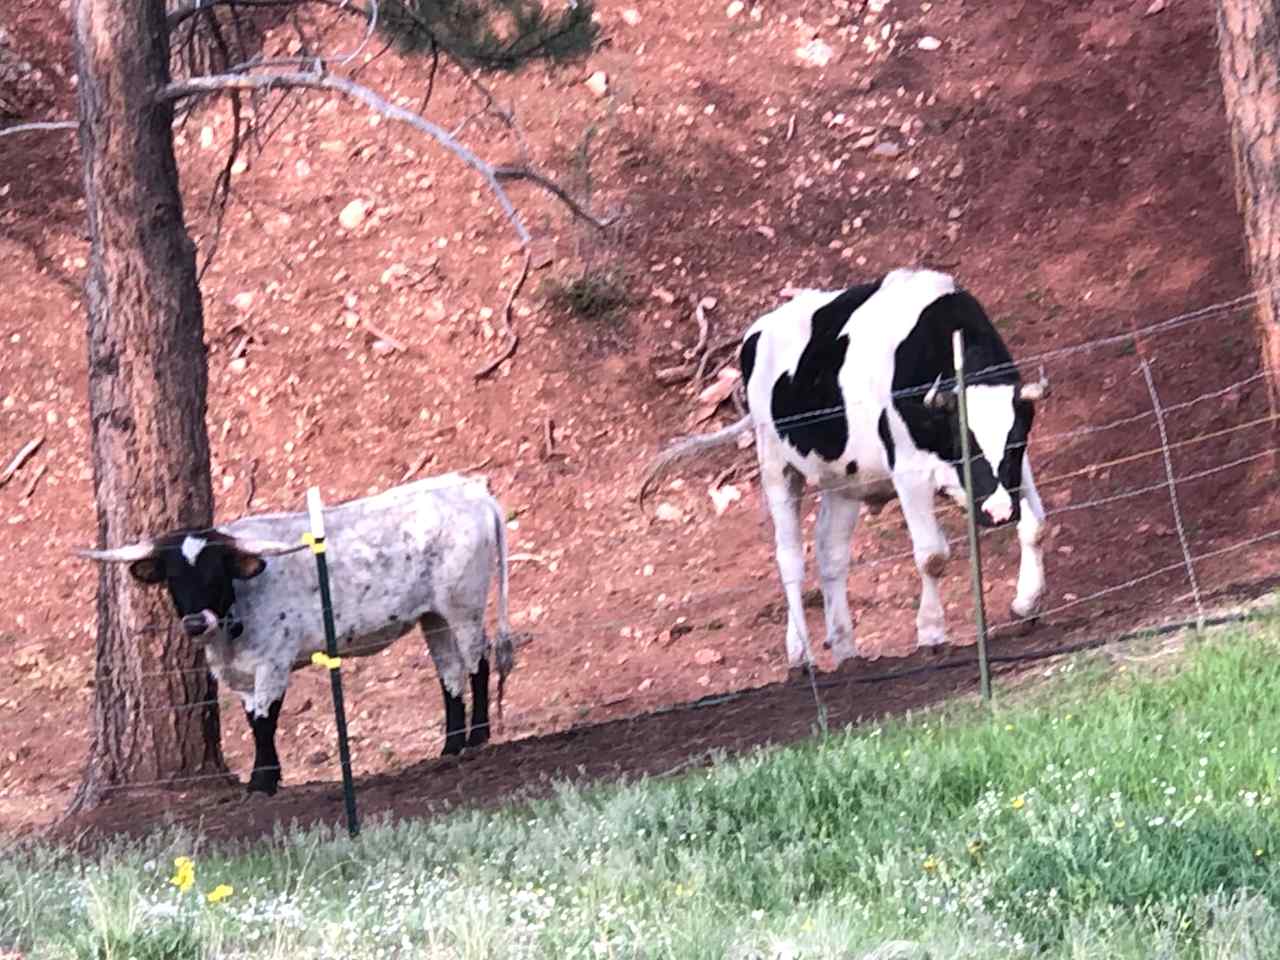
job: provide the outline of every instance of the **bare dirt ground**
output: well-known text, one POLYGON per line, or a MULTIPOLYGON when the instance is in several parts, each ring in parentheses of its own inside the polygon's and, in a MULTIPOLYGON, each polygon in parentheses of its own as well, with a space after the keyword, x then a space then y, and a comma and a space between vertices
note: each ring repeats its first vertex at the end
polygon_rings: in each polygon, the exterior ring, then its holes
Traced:
MULTIPOLYGON (((1022 359, 1089 342, 1239 296, 1247 289, 1209 11, 1187 3, 1145 17, 1146 3, 1012 4, 861 2, 748 4, 731 17, 722 2, 602 4, 603 41, 588 62, 491 80, 521 120, 536 163, 623 217, 609 236, 594 234, 529 187, 511 188, 539 239, 537 267, 516 309, 521 348, 489 381, 470 374, 501 348, 497 315, 518 269, 515 240, 480 181, 436 147, 347 103, 307 94, 254 118, 266 141, 236 174, 232 204, 203 287, 211 366, 210 426, 220 520, 251 510, 298 509, 311 483, 331 502, 390 486, 419 463, 423 474, 476 468, 513 514, 513 601, 519 627, 533 632, 508 689, 506 722, 497 742, 463 763, 437 761, 442 721, 433 667, 418 639, 344 667, 362 809, 400 814, 543 788, 548 777, 659 774, 724 749, 807 736, 816 715, 809 684, 787 684, 771 527, 750 481, 733 480, 743 496, 718 517, 707 489, 733 456, 694 466, 658 493, 662 520, 633 500, 641 463, 674 435, 727 422, 731 409, 695 424, 696 389, 661 386, 654 371, 680 362, 697 337, 692 305, 708 296, 713 341, 738 333, 789 285, 837 287, 910 263, 950 269, 981 298, 1022 359), (570 280, 587 268, 624 270, 633 302, 612 321, 579 318, 550 302, 548 279, 570 280), (346 230, 337 216, 354 199, 369 204, 362 223, 346 230), (737 691, 744 695, 691 710, 663 708, 737 691), (367 322, 409 348, 383 354, 367 322), (602 98, 582 82, 599 69, 610 79, 602 98)), ((1148 359, 1165 406, 1243 384, 1168 415, 1175 476, 1254 458, 1179 485, 1183 521, 1209 601, 1257 592, 1279 569, 1276 539, 1229 549, 1280 528, 1270 450, 1276 443, 1248 310, 1222 310, 1149 337, 1044 358, 1055 392, 1039 413, 1031 447, 1052 522, 1049 610, 1036 634, 998 641, 999 652, 1042 650, 1080 636, 1186 612, 1191 598, 1166 491, 1083 505, 1164 481, 1154 418, 1080 433, 1152 409, 1138 361, 1148 359)), ((0 306, 0 457, 43 435, 40 451, 0 493, 0 833, 23 833, 50 823, 68 802, 86 752, 94 671, 94 568, 69 553, 95 539, 85 392, 82 285, 87 252, 74 137, 64 133, 0 138, 0 252, 7 284, 0 306)), ((917 581, 899 511, 893 505, 859 527, 851 589, 865 661, 827 679, 821 693, 834 723, 899 711, 972 689, 972 669, 927 670, 878 684, 869 675, 938 664, 938 655, 912 654, 917 581)), ((161 820, 198 821, 217 836, 257 836, 277 821, 337 819, 340 809, 325 677, 297 673, 280 728, 286 787, 275 800, 245 808, 238 790, 216 784, 129 793, 67 830, 140 831, 161 820)), ((21 117, 70 116, 75 102, 64 10, 20 0, 4 12, 10 45, 37 71, 24 77, 21 117)), ((191 228, 203 254, 213 245, 209 199, 231 135, 228 110, 212 106, 187 119, 178 146, 191 228)), ((372 47, 361 81, 420 104, 431 66, 372 47)), ((1004 530, 984 539, 989 607, 1001 620, 1012 596, 1017 540, 1004 530)), ((438 76, 427 113, 450 128, 482 105, 451 69, 438 76)), ((945 583, 954 641, 971 640, 966 566, 957 560, 945 583)), ((244 776, 252 748, 237 705, 226 705, 223 727, 228 762, 244 776)), ((516 147, 495 124, 474 120, 464 136, 485 157, 515 160, 516 147)), ((947 530, 962 536, 958 513, 946 511, 947 530)))

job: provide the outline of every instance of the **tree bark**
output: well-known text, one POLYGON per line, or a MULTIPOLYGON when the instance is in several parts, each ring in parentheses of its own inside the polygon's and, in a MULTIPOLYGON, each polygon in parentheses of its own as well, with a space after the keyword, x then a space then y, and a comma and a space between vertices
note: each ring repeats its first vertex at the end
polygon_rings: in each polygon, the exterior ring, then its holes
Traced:
MULTIPOLYGON (((179 528, 208 526, 213 515, 206 413, 207 361, 194 246, 186 232, 172 141, 173 106, 155 96, 170 80, 164 0, 78 0, 74 14, 84 186, 92 245, 92 260, 87 282, 89 387, 94 484, 100 544, 115 547, 179 528)), ((170 602, 163 588, 140 588, 122 564, 103 564, 100 572, 92 747, 72 810, 91 808, 117 785, 224 773, 215 689, 202 655, 175 626, 170 602)))
POLYGON ((1251 281, 1258 295, 1257 312, 1263 359, 1269 374, 1272 413, 1280 409, 1280 141, 1277 137, 1277 122, 1280 115, 1280 33, 1278 29, 1276 0, 1219 0, 1217 7, 1219 62, 1235 166, 1237 203, 1244 221, 1251 281))

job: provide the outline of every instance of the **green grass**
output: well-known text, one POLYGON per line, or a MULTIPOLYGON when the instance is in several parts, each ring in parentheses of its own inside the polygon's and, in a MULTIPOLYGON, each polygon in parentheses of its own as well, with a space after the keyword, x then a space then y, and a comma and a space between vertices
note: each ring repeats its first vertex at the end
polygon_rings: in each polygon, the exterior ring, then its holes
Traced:
POLYGON ((1069 661, 1045 689, 1005 696, 992 715, 968 703, 877 728, 838 733, 796 747, 757 752, 684 778, 583 791, 562 785, 551 798, 496 812, 464 812, 426 822, 370 826, 356 843, 333 831, 282 831, 271 841, 240 849, 207 850, 196 837, 170 833, 83 861, 34 845, 8 851, 0 863, 0 944, 35 958, 335 957, 864 958, 893 940, 917 945, 875 956, 950 958, 1259 958, 1280 956, 1280 819, 1276 810, 1280 754, 1280 621, 1265 620, 1194 642, 1185 654, 1157 656, 1163 670, 1114 670, 1101 659, 1069 661), (195 885, 184 894, 167 882, 179 854, 195 859, 195 885), (213 905, 204 896, 219 883, 235 887, 228 899, 213 905))

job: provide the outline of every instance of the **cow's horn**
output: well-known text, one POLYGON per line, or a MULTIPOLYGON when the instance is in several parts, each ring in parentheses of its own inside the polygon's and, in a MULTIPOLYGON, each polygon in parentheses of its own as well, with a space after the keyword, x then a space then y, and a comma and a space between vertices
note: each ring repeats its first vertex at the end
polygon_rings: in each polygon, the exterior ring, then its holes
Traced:
POLYGON ((73 552, 80 557, 106 562, 131 563, 155 556, 156 548, 154 543, 148 541, 105 550, 91 549, 77 549, 73 552))
POLYGON ((1050 391, 1049 383, 1046 377, 1043 366, 1041 366, 1038 380, 1034 383, 1022 385, 1019 389, 1019 399, 1029 401, 1040 401, 1049 395, 1050 391))
POLYGON ((235 548, 243 552, 261 557, 289 554, 307 548, 307 542, 288 543, 272 540, 248 537, 234 537, 233 541, 235 548))
POLYGON ((945 406, 945 399, 942 399, 939 395, 941 387, 942 376, 940 373, 937 378, 924 397, 923 402, 926 407, 936 407, 945 406))

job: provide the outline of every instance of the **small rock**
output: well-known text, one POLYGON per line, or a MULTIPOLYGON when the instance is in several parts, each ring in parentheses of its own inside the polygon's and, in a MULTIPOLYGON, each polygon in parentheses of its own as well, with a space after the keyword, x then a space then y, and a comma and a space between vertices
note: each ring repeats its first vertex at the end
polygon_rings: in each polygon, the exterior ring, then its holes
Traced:
POLYGON ((641 16, 637 9, 631 8, 625 8, 620 14, 623 21, 629 26, 637 26, 641 21, 641 16))
POLYGON ((755 232, 769 240, 773 240, 776 236, 775 231, 770 227, 764 224, 755 226, 755 232))
POLYGON ((697 679, 697 684, 702 687, 708 687, 711 683, 711 678, 709 674, 704 674, 697 679))
POLYGON ((708 666, 722 663, 724 659, 723 655, 717 650, 710 648, 701 648, 694 653, 694 662, 702 666, 708 666))
POLYGON ((356 199, 347 204, 339 214, 339 222, 342 227, 349 231, 355 230, 364 220, 370 205, 364 200, 356 199))
POLYGON ((242 312, 247 312, 251 307, 254 301, 254 294, 249 291, 244 291, 235 295, 231 300, 231 305, 236 309, 242 312))
POLYGON ((596 71, 588 77, 584 84, 597 97, 602 98, 608 94, 608 79, 605 71, 596 71))
POLYGON ((816 38, 804 46, 796 49, 796 56, 807 65, 820 68, 825 67, 835 59, 835 50, 823 40, 816 38))
POLYGON ((728 18, 733 18, 739 15, 745 9, 745 3, 741 0, 733 0, 728 5, 725 12, 728 18))
POLYGON ((853 144, 853 149, 860 150, 870 149, 877 142, 877 135, 873 133, 859 137, 853 144))
POLYGON ((207 126, 202 128, 199 137, 199 144, 202 149, 209 149, 213 147, 215 142, 213 130, 207 126))
POLYGON ((954 165, 948 173, 948 177, 951 179, 957 179, 963 175, 965 168, 964 160, 960 160, 954 165))
POLYGON ((392 343, 382 339, 377 339, 371 344, 370 348, 376 355, 385 356, 395 352, 396 348, 392 343))
POLYGON ((683 514, 678 508, 671 504, 665 502, 658 505, 655 511, 655 516, 660 520, 666 522, 679 522, 683 520, 683 514))
POLYGON ((317 750, 308 755, 307 759, 307 763, 312 766, 318 766, 328 761, 329 757, 327 751, 321 750, 317 750))
POLYGON ((1151 16, 1159 13, 1164 10, 1166 5, 1165 0, 1152 0, 1145 12, 1144 16, 1151 16))
POLYGON ((951 207, 948 211, 948 219, 955 220, 960 218, 963 212, 961 208, 957 207, 951 207))
POLYGON ((651 688, 653 684, 653 680, 650 678, 645 678, 637 687, 637 692, 643 692, 651 688))
POLYGON ((895 142, 891 141, 884 141, 877 144, 872 151, 872 155, 884 159, 894 159, 900 156, 902 152, 901 146, 895 142))
POLYGON ((664 288, 659 287, 652 290, 652 296, 667 305, 673 305, 676 298, 674 294, 664 288))
POLYGON ((231 175, 240 175, 247 171, 248 165, 246 161, 242 158, 237 158, 233 163, 230 169, 231 175))
POLYGON ((941 47, 941 41, 935 37, 926 35, 920 38, 917 42, 917 47, 922 50, 929 51, 935 51, 941 47))
POLYGON ((243 374, 247 368, 247 359, 243 357, 238 357, 228 363, 228 369, 235 374, 243 374))

